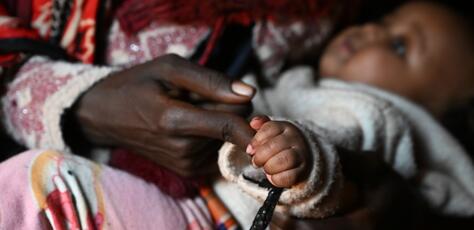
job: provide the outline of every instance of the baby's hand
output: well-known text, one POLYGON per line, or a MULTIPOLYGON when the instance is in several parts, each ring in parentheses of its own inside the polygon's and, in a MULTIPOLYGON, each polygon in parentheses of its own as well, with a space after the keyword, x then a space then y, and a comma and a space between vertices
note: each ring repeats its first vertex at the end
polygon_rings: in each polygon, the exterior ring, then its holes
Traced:
POLYGON ((265 173, 268 179, 274 186, 281 187, 290 187, 305 179, 308 174, 308 169, 309 149, 303 135, 299 129, 289 122, 283 121, 271 121, 267 116, 258 116, 251 119, 250 126, 258 132, 256 134, 247 148, 246 152, 251 155, 254 166, 263 167, 265 173))

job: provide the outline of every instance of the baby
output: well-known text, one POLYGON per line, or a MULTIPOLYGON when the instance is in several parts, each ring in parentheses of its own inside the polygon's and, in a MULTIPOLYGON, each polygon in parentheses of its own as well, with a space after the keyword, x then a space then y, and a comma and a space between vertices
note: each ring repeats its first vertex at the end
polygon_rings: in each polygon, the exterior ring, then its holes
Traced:
MULTIPOLYGON (((405 178, 414 180, 421 193, 432 207, 442 213, 463 216, 474 215, 474 172, 473 165, 466 151, 437 121, 454 106, 466 105, 474 95, 474 49, 472 27, 457 14, 444 6, 427 2, 412 2, 404 5, 380 21, 347 28, 331 41, 321 57, 319 64, 319 75, 323 79, 315 80, 313 71, 308 68, 295 68, 284 74, 273 88, 261 91, 254 101, 257 112, 275 117, 259 116, 253 118, 250 123, 256 134, 246 150, 251 160, 230 144, 223 145, 218 163, 225 178, 232 181, 249 194, 261 201, 268 192, 253 182, 259 169, 274 186, 287 188, 280 197, 279 210, 300 217, 322 218, 336 213, 346 205, 342 200, 349 187, 344 179, 338 158, 337 149, 344 148, 357 152, 370 151, 377 154, 405 178)), ((222 185, 216 190, 229 207, 243 206, 225 193, 232 192, 231 185, 222 185)), ((242 223, 251 220, 255 212, 248 212, 250 205, 246 204, 248 214, 236 212, 236 216, 242 223)), ((255 201, 250 198, 246 198, 249 204, 255 201)))

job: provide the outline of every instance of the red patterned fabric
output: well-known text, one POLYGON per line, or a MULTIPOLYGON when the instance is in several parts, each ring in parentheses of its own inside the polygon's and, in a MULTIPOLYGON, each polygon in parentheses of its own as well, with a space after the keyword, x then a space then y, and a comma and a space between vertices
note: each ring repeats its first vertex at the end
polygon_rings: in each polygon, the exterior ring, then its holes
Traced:
POLYGON ((126 150, 119 149, 112 152, 109 164, 112 166, 128 172, 131 174, 143 179, 158 186, 162 191, 174 198, 192 197, 198 194, 198 187, 203 183, 198 179, 187 179, 180 176, 167 169, 155 164, 148 159, 146 159, 126 150))
MULTIPOLYGON (((326 14, 338 0, 241 0, 237 1, 223 0, 125 0, 118 10, 116 15, 124 31, 129 34, 135 33, 149 25, 152 21, 159 22, 170 22, 191 25, 202 25, 214 27, 217 22, 236 23, 247 25, 259 20, 266 20, 289 23, 295 19, 314 19, 326 14)), ((12 1, 7 1, 11 14, 17 15, 17 18, 9 17, 4 7, 0 6, 0 19, 10 19, 0 21, 0 40, 6 38, 21 38, 49 40, 51 35, 51 29, 53 21, 54 0, 28 0, 12 1)), ((101 0, 69 0, 72 6, 66 15, 64 29, 60 35, 59 46, 66 50, 70 56, 84 63, 93 63, 95 50, 96 18, 101 0)), ((11 54, 0 56, 0 66, 4 66, 8 63, 16 60, 18 56, 11 54)))
POLYGON ((123 4, 117 12, 117 16, 124 30, 131 34, 140 30, 148 25, 153 21, 157 21, 172 22, 186 24, 196 24, 213 25, 220 19, 225 18, 226 22, 232 22, 247 25, 255 21, 266 19, 276 21, 290 21, 293 19, 315 18, 325 14, 335 1, 333 0, 241 0, 237 1, 219 0, 175 0, 171 1, 167 0, 125 0, 123 4))
MULTIPOLYGON (((22 28, 20 28, 20 22, 21 22, 18 18, 10 17, 7 10, 4 6, 0 4, 0 39, 28 38, 31 39, 39 39, 39 35, 34 31, 22 28)), ((8 67, 15 63, 19 60, 19 56, 16 54, 6 54, 4 55, 0 55, 0 66, 8 67)))
MULTIPOLYGON (((70 55, 85 63, 93 63, 95 44, 96 16, 99 4, 99 0, 89 0, 85 1, 81 0, 70 0, 73 1, 71 10, 67 17, 66 24, 62 33, 59 45, 65 49, 70 55)), ((42 38, 49 39, 51 31, 53 8, 53 0, 32 0, 32 14, 31 25, 36 32, 40 34, 42 38)))
MULTIPOLYGON (((5 5, 0 4, 0 41, 3 39, 27 39, 49 41, 51 33, 51 27, 53 20, 53 0, 22 0, 17 2, 7 1, 10 10, 7 12, 5 5), (16 17, 10 16, 16 14, 16 17)), ((94 59, 96 22, 96 16, 100 1, 98 0, 71 0, 72 7, 66 17, 64 29, 60 37, 59 46, 66 50, 70 56, 85 63, 93 63, 94 59)), ((20 57, 14 53, 0 56, 0 67, 7 67, 20 57)))

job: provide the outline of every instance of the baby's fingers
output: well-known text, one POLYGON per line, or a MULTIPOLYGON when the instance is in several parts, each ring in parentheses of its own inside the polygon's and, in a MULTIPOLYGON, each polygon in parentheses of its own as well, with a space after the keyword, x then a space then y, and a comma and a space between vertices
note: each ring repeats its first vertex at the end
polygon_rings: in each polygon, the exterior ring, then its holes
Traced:
POLYGON ((250 125, 254 130, 258 131, 266 122, 270 121, 270 118, 267 116, 263 115, 260 115, 253 117, 251 121, 250 120, 250 125))
POLYGON ((277 174, 281 172, 293 169, 300 167, 302 167, 304 163, 304 159, 293 149, 287 149, 280 152, 269 159, 264 165, 264 170, 266 174, 272 175, 277 174))
POLYGON ((286 188, 291 187, 299 182, 300 176, 298 175, 302 174, 303 169, 304 168, 300 167, 298 168, 285 171, 272 175, 267 175, 268 180, 275 186, 277 187, 281 187, 286 188))
POLYGON ((278 122, 274 121, 270 121, 263 124, 263 125, 257 132, 251 142, 252 147, 257 148, 259 146, 264 144, 269 140, 283 133, 284 131, 284 127, 278 122))
POLYGON ((264 166, 266 162, 270 160, 273 156, 285 150, 290 148, 285 137, 283 135, 279 135, 275 137, 270 139, 263 144, 256 147, 255 152, 252 159, 254 164, 258 167, 260 167, 264 166))

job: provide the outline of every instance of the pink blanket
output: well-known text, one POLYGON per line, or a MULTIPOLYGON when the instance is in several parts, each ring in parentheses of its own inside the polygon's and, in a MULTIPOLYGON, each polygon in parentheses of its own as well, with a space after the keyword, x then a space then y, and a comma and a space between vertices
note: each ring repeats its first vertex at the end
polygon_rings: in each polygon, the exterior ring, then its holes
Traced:
POLYGON ((29 151, 16 156, 0 164, 0 229, 131 229, 212 229, 214 225, 205 200, 199 197, 191 199, 174 199, 166 195, 155 186, 128 174, 103 165, 99 165, 85 159, 76 156, 60 154, 52 151, 29 151))

